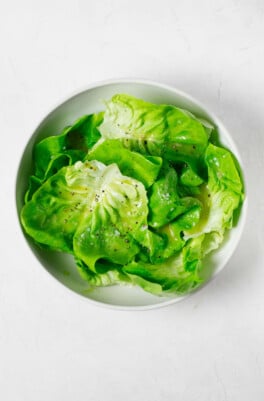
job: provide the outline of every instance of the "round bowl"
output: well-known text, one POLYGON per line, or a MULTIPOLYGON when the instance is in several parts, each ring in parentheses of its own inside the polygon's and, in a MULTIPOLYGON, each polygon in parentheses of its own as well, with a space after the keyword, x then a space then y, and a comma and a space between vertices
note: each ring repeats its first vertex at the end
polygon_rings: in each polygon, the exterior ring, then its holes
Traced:
MULTIPOLYGON (((154 103, 172 104, 190 111, 196 115, 209 120, 217 128, 221 144, 231 150, 239 162, 242 170, 241 161, 237 148, 231 136, 221 122, 199 102, 190 96, 172 87, 154 82, 142 80, 111 80, 93 84, 82 91, 69 97, 51 111, 39 124, 26 145, 19 165, 16 184, 16 199, 18 216, 23 205, 23 201, 32 167, 32 150, 35 144, 45 137, 59 133, 65 127, 82 115, 98 112, 104 109, 104 100, 111 98, 115 93, 126 93, 154 103)), ((72 257, 58 252, 40 249, 28 236, 24 235, 26 240, 38 262, 58 281, 73 292, 80 295, 95 304, 107 307, 130 310, 151 309, 177 302, 191 295, 162 297, 152 295, 139 288, 130 286, 114 286, 92 289, 79 275, 72 257)), ((205 285, 222 270, 232 255, 237 246, 243 230, 246 212, 246 203, 245 201, 237 224, 229 233, 221 247, 205 259, 205 285)))

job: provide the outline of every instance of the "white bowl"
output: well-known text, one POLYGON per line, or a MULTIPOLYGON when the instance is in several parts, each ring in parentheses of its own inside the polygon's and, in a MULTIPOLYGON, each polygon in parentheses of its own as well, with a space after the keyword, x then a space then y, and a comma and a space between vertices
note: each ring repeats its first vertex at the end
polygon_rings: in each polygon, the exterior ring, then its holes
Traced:
MULTIPOLYGON (((127 93, 151 102, 172 104, 188 110, 198 116, 206 118, 217 127, 221 143, 230 149, 238 160, 242 169, 240 157, 236 146, 231 136, 221 122, 199 102, 195 100, 190 96, 172 87, 154 82, 142 80, 113 80, 96 83, 91 85, 81 92, 73 95, 51 111, 41 122, 34 132, 26 146, 21 159, 17 175, 16 190, 17 210, 19 214, 23 204, 23 200, 32 166, 32 151, 34 144, 43 138, 60 132, 65 127, 84 114, 99 112, 104 109, 104 100, 111 98, 115 93, 127 93)), ((88 284, 79 276, 72 257, 58 252, 42 250, 37 246, 25 235, 26 240, 40 264, 55 278, 66 287, 90 301, 98 305, 120 309, 134 310, 155 308, 177 302, 189 295, 181 296, 160 297, 152 295, 136 287, 124 286, 114 286, 94 289, 90 289, 88 284)), ((228 238, 219 249, 208 257, 205 262, 205 268, 206 284, 222 270, 233 253, 240 239, 244 225, 246 212, 246 201, 244 203, 238 223, 228 234, 228 238)))

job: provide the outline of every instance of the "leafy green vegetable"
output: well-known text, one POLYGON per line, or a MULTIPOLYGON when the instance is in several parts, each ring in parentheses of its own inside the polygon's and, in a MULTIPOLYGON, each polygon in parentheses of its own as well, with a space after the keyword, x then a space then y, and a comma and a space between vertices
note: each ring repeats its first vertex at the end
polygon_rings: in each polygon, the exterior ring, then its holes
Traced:
POLYGON ((121 172, 125 175, 130 176, 142 182, 146 188, 150 187, 156 179, 159 173, 162 163, 162 159, 159 157, 142 155, 131 151, 123 147, 120 141, 116 140, 105 140, 92 148, 89 152, 87 158, 89 160, 97 160, 108 165, 112 163, 117 163, 121 172))
POLYGON ((208 168, 208 185, 207 185, 209 194, 210 202, 209 214, 205 232, 214 231, 218 231, 221 226, 223 229, 232 227, 232 223, 233 213, 243 199, 243 188, 241 180, 232 155, 228 150, 209 144, 205 156, 205 161, 208 168))
POLYGON ((129 277, 123 272, 121 268, 116 265, 112 264, 108 261, 103 263, 96 263, 96 272, 90 270, 88 266, 80 259, 76 258, 76 264, 79 272, 82 278, 88 282, 92 287, 96 287, 101 286, 103 287, 123 283, 130 283, 131 281, 129 277))
POLYGON ((30 200, 33 194, 40 185, 49 177, 53 175, 64 166, 71 165, 79 160, 83 160, 88 150, 97 142, 100 137, 100 134, 97 128, 103 119, 103 112, 98 114, 86 115, 80 118, 71 126, 64 128, 62 133, 60 135, 50 136, 37 143, 35 147, 34 146, 33 158, 35 166, 35 174, 30 177, 30 184, 29 189, 26 194, 25 201, 30 200))
POLYGON ((156 228, 161 227, 172 221, 179 216, 195 206, 196 207, 201 208, 200 202, 196 198, 184 197, 180 198, 178 193, 177 182, 178 181, 176 170, 165 165, 159 178, 152 186, 149 191, 149 218, 148 222, 150 226, 156 228))
POLYGON ((22 210, 21 219, 26 231, 40 243, 47 245, 52 248, 72 253, 85 262, 91 270, 95 270, 95 263, 99 258, 104 258, 118 264, 126 264, 138 253, 139 247, 136 242, 142 237, 142 232, 147 222, 147 199, 146 192, 142 183, 129 177, 123 176, 115 163, 107 166, 97 161, 87 161, 83 163, 79 161, 72 166, 64 167, 57 173, 46 181, 22 210))
POLYGON ((35 242, 48 249, 74 254, 78 271, 91 287, 119 284, 134 284, 155 295, 184 294, 198 287, 203 281, 204 257, 220 246, 224 239, 226 231, 232 228, 234 216, 244 201, 243 184, 234 158, 229 150, 212 144, 210 134, 213 128, 211 124, 186 111, 171 105, 157 105, 119 93, 106 103, 106 112, 82 117, 71 126, 65 128, 60 135, 46 137, 34 147, 34 173, 29 180, 29 186, 21 213, 21 222, 25 231, 35 242))
POLYGON ((161 227, 174 219, 179 215, 185 211, 185 207, 182 203, 178 195, 177 190, 177 174, 174 168, 167 167, 163 169, 162 173, 159 179, 154 183, 149 192, 149 207, 150 211, 149 216, 149 225, 153 227, 161 227))
POLYGON ((214 232, 220 234, 219 242, 222 242, 224 231, 232 227, 233 214, 243 200, 243 186, 232 155, 228 150, 209 144, 205 154, 205 160, 208 170, 208 181, 207 185, 203 187, 200 195, 200 199, 204 206, 206 212, 198 225, 187 233, 186 237, 192 237, 198 234, 209 233, 214 232))
POLYGON ((122 265, 128 263, 138 253, 139 248, 137 241, 141 236, 142 228, 146 227, 147 214, 148 210, 147 205, 147 198, 145 188, 139 181, 121 174, 116 164, 112 164, 107 167, 99 162, 89 162, 97 165, 100 170, 99 174, 96 172, 94 179, 95 191, 87 202, 89 206, 86 209, 81 219, 73 240, 73 245, 76 256, 85 262, 91 270, 95 270, 95 262, 100 259, 106 259, 114 263, 122 265))
POLYGON ((133 262, 125 266, 123 270, 127 273, 133 283, 139 285, 145 290, 154 294, 159 295, 167 293, 175 293, 182 294, 194 289, 201 283, 201 279, 199 277, 199 270, 201 267, 200 257, 201 259, 201 249, 202 237, 200 237, 188 241, 188 242, 181 252, 170 258, 165 262, 158 264, 152 264, 141 262, 133 262))
POLYGON ((193 187, 198 186, 202 184, 204 180, 196 173, 195 173, 189 165, 187 165, 183 167, 180 177, 180 182, 182 185, 189 186, 193 187))
POLYGON ((161 156, 170 161, 181 161, 188 162, 195 170, 199 170, 199 162, 205 151, 208 143, 208 137, 213 127, 208 123, 205 125, 198 119, 194 117, 191 113, 171 105, 158 105, 152 104, 125 94, 115 95, 110 101, 106 103, 106 109, 103 122, 99 128, 101 134, 104 139, 120 139, 125 147, 144 154, 148 154, 156 156, 161 156))
POLYGON ((63 130, 62 134, 54 136, 50 136, 44 139, 35 146, 33 157, 34 157, 36 169, 35 175, 40 178, 43 178, 54 174, 54 160, 61 156, 68 157, 72 163, 82 159, 90 148, 97 142, 100 137, 97 127, 102 121, 103 117, 103 113, 86 115, 77 120, 73 125, 68 127, 63 130))

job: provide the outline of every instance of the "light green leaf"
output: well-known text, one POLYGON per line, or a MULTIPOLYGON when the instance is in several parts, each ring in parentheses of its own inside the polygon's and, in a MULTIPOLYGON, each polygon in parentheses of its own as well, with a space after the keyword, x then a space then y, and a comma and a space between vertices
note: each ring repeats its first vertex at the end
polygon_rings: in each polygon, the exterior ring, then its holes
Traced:
POLYGON ((160 157, 150 156, 144 156, 138 153, 129 150, 123 147, 120 141, 116 140, 105 140, 100 142, 90 150, 87 156, 87 160, 97 160, 107 165, 114 163, 116 163, 123 174, 136 179, 142 182, 146 188, 150 187, 156 179, 159 173, 162 164, 162 160, 160 157))
POLYGON ((195 118, 191 113, 171 105, 157 105, 123 94, 114 95, 110 101, 106 103, 106 110, 103 121, 99 128, 101 134, 104 139, 119 139, 125 147, 143 154, 148 154, 156 156, 161 156, 169 160, 189 162, 195 170, 198 168, 197 163, 206 150, 208 140, 209 122, 205 128, 202 122, 195 118))

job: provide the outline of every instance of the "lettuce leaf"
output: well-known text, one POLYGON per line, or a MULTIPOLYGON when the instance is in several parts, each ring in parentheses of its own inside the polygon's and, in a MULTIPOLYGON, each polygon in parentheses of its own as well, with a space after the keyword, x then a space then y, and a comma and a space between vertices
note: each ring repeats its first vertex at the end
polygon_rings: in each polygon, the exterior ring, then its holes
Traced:
POLYGON ((199 162, 206 149, 210 133, 213 127, 209 123, 205 124, 195 117, 189 112, 171 105, 158 105, 152 104, 125 94, 119 94, 112 97, 110 101, 106 103, 106 109, 103 121, 99 128, 102 138, 107 139, 118 139, 122 142, 124 146, 134 151, 144 154, 159 156, 171 161, 179 161, 188 162, 195 171, 201 169, 199 162))
POLYGON ((108 261, 103 261, 100 263, 96 262, 96 272, 89 269, 89 267, 80 259, 76 258, 76 262, 77 268, 82 278, 88 282, 91 287, 104 287, 113 285, 118 284, 127 284, 127 283, 131 284, 131 281, 128 275, 126 275, 118 265, 113 264, 108 261))
POLYGON ((222 242, 225 230, 231 228, 233 224, 233 218, 234 212, 240 205, 244 198, 243 191, 243 183, 236 167, 236 163, 230 151, 226 149, 218 147, 209 143, 205 155, 205 161, 208 171, 208 183, 202 187, 199 197, 204 207, 204 212, 198 225, 188 231, 185 232, 185 238, 193 237, 201 234, 216 233, 214 237, 219 240, 214 240, 215 248, 222 242))
POLYGON ((87 160, 97 160, 107 165, 114 163, 117 163, 122 174, 132 177, 142 182, 146 188, 150 187, 156 179, 162 165, 162 161, 161 157, 142 155, 136 152, 133 152, 123 147, 120 141, 116 140, 107 140, 100 142, 89 151, 87 156, 87 160))
POLYGON ((178 193, 178 181, 177 174, 174 168, 170 167, 165 163, 162 169, 160 176, 148 191, 149 203, 149 212, 148 223, 151 227, 158 228, 163 226, 174 220, 179 216, 194 207, 201 208, 201 205, 198 199, 191 197, 180 197, 178 193))
POLYGON ((87 264, 90 269, 95 271, 95 263, 101 259, 105 259, 117 264, 123 265, 129 262, 139 251, 139 246, 137 243, 141 237, 143 230, 146 225, 148 212, 146 191, 142 183, 130 177, 123 176, 120 172, 116 164, 106 166, 99 162, 89 162, 95 163, 101 171, 96 176, 94 182, 96 186, 92 198, 88 200, 88 206, 83 214, 73 239, 73 247, 76 256, 87 264))
POLYGON ((133 283, 140 286, 146 291, 150 292, 156 295, 165 295, 171 293, 175 293, 180 295, 195 289, 202 281, 199 276, 199 272, 201 268, 201 244, 203 240, 203 236, 202 236, 189 240, 184 248, 176 255, 159 264, 152 264, 141 262, 142 261, 136 262, 134 261, 124 267, 123 270, 129 277, 133 283))
POLYGON ((142 183, 130 177, 123 176, 115 163, 107 166, 97 161, 87 161, 83 163, 79 161, 72 166, 64 167, 57 173, 48 179, 34 194, 32 198, 23 208, 21 214, 21 220, 26 232, 38 242, 47 245, 51 248, 72 253, 85 262, 91 270, 95 270, 95 262, 102 257, 116 264, 126 264, 140 251, 137 242, 142 236, 143 230, 146 226, 148 209, 146 192, 142 183))
POLYGON ((71 126, 64 128, 61 134, 47 137, 35 145, 33 153, 33 158, 35 169, 34 174, 30 178, 29 188, 25 196, 25 202, 29 201, 36 190, 46 179, 53 175, 64 166, 71 165, 79 160, 83 160, 88 150, 97 142, 100 137, 100 134, 97 128, 103 119, 103 112, 96 114, 86 115, 80 118, 76 121, 71 126))

